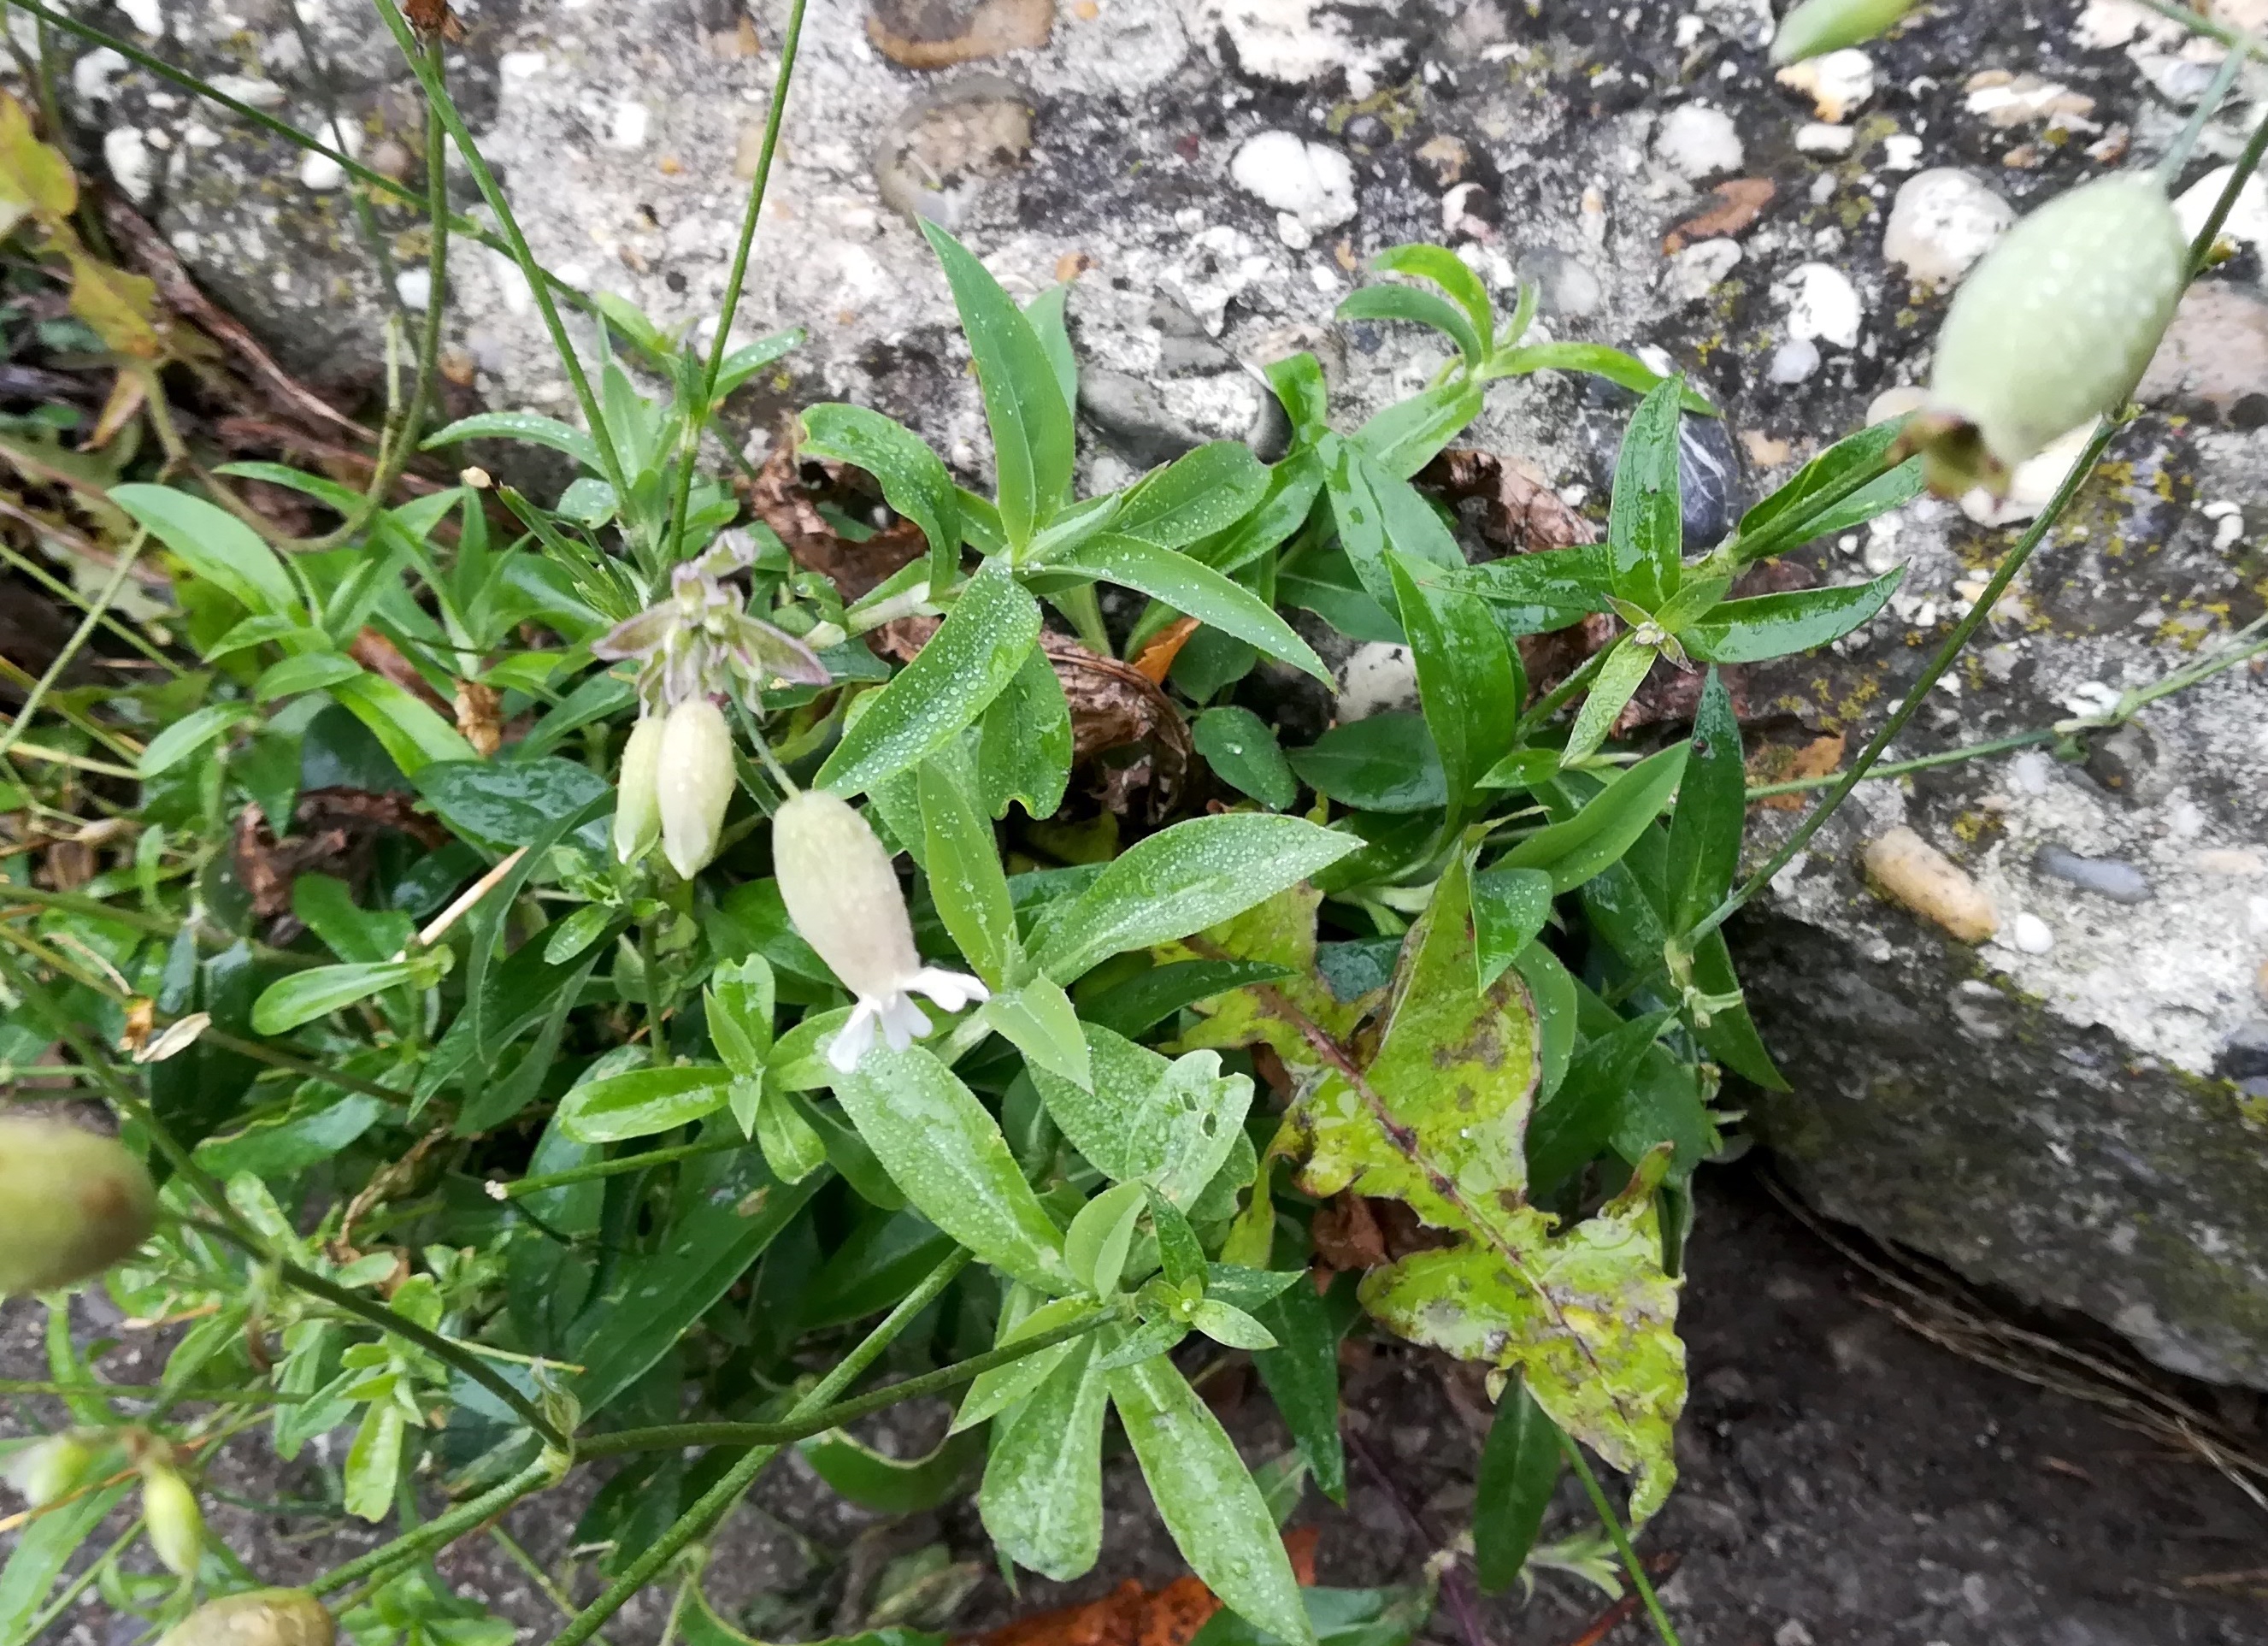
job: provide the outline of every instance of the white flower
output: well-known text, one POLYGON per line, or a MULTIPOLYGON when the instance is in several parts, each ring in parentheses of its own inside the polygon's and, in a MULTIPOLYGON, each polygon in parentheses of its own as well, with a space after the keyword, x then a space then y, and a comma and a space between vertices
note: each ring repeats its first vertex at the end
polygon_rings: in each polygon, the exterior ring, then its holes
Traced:
POLYGON ((679 875, 689 880, 715 857, 726 809, 736 784, 731 735, 721 710, 709 698, 698 697, 680 701, 668 712, 658 746, 655 786, 665 853, 679 875))
POLYGON ((989 997, 984 985, 974 977, 925 966, 915 946, 908 911, 888 853, 859 813, 833 793, 812 789, 790 798, 773 819, 773 853, 783 900, 794 927, 858 998, 850 1018, 828 1047, 828 1062, 840 1072, 850 1073, 873 1043, 878 1027, 890 1049, 901 1051, 931 1030, 931 1021, 909 996, 917 991, 950 1014, 989 997))

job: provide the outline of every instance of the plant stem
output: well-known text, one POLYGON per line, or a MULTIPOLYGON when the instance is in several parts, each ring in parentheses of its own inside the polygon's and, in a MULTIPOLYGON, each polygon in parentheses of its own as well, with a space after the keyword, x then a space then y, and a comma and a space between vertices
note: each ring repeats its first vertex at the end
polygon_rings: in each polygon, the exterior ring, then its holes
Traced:
POLYGON ((317 1596, 333 1593, 380 1570, 421 1556, 456 1539, 551 1479, 552 1468, 541 1461, 526 1466, 494 1488, 449 1510, 395 1539, 325 1573, 305 1586, 317 1596))
POLYGON ((2213 117, 2235 84, 2245 62, 2245 54, 2233 49, 2228 53, 2207 89, 2178 136, 2154 170, 2154 175, 2161 188, 2170 190, 2213 117))
POLYGON ((580 359, 566 333, 547 282, 504 195, 443 83, 401 12, 396 0, 375 0, 378 11, 424 94, 463 158, 485 202, 495 214, 512 255, 526 280, 599 450, 604 472, 617 498, 627 501, 630 494, 617 448, 580 359))
POLYGON ((908 1400, 930 1396, 1108 1325, 1118 1317, 1106 1310, 869 1393, 776 1423, 691 1423, 630 1430, 587 1438, 579 1444, 578 1457, 587 1458, 695 1445, 781 1445, 822 1433, 908 1400))
MULTIPOLYGON (((143 746, 121 734, 112 731, 64 701, 55 704, 55 711, 68 723, 129 764, 137 762, 143 752, 143 746)), ((29 691, 35 684, 30 675, 8 658, 0 655, 0 675, 20 690, 29 691)))
POLYGON ((162 1397, 170 1402, 225 1404, 294 1404, 314 1399, 310 1395, 261 1390, 202 1391, 166 1391, 158 1385, 94 1383, 76 1384, 0 1378, 0 1397, 47 1396, 63 1397, 122 1398, 153 1399, 162 1397))
POLYGON ((33 687, 14 719, 0 735, 0 756, 4 756, 17 743, 48 691, 92 634, 99 618, 125 582, 147 539, 147 531, 137 531, 126 548, 118 555, 112 574, 77 629, 33 687))
POLYGON ((549 1190, 655 1167, 711 1154, 738 1150, 747 1147, 744 1139, 732 1139, 668 1147, 508 1182, 490 1180, 485 1191, 493 1199, 512 1199, 549 1190))
MULTIPOLYGON (((93 606, 83 594, 5 543, 0 542, 0 561, 39 583, 48 594, 85 611, 97 610, 103 627, 143 654, 144 658, 166 668, 178 679, 187 671, 148 638, 112 615, 93 606)), ((13 515, 35 528, 45 524, 28 515, 13 515)), ((58 538, 54 540, 68 550, 74 546, 58 538)), ((0 512, 6 512, 4 500, 0 500, 0 512)))
POLYGON ((2137 0, 2143 7, 2179 22, 2194 33, 2219 41, 2232 48, 2232 53, 2268 58, 2268 46, 2242 30, 2218 22, 2171 0, 2137 0))
POLYGON ((145 1522, 137 1513, 111 1546, 82 1570, 35 1618, 32 1619, 22 1638, 28 1642, 46 1638, 48 1628, 66 1612, 90 1586, 103 1578, 111 1564, 142 1534, 145 1522))
MULTIPOLYGON (((592 1605, 580 1613, 554 1640, 550 1646, 582 1646, 625 1604, 696 1538, 703 1536, 730 1510, 779 1450, 776 1444, 762 1444, 747 1450, 711 1489, 657 1539, 592 1605)), ((790 1420, 821 1410, 863 1373, 906 1326, 937 1298, 969 1261, 972 1254, 963 1248, 950 1255, 928 1274, 852 1352, 797 1403, 790 1420)))
POLYGON ((1611 643, 1596 651, 1572 673, 1521 715, 1515 736, 1523 736, 1534 728, 1545 723, 1565 704, 1588 686, 1603 667, 1606 657, 1613 648, 1611 643))
POLYGON ((1577 1442, 1562 1431, 1559 1436, 1562 1450, 1583 1484, 1595 1510, 1606 1528, 1664 1646, 1679 1646, 1678 1637, 1658 1598, 1628 1535, 1577 1442))
MULTIPOLYGON (((1906 760, 1878 765, 1868 775, 1873 779, 1887 779, 2057 741, 2060 734, 2055 728, 2042 728, 1906 760)), ((1749 802, 1773 796, 1814 791, 1839 783, 1842 773, 1830 773, 1821 776, 1750 787, 1745 793, 1749 802)))
POLYGON ((712 414, 716 384, 728 351, 732 328, 742 291, 753 241, 767 192, 797 57, 806 0, 792 0, 758 157, 742 216, 737 244, 697 399, 687 419, 663 550, 668 557, 679 554, 700 438, 712 414))
MULTIPOLYGON (((4 752, 18 759, 27 759, 62 765, 98 774, 125 779, 138 779, 139 773, 134 769, 40 745, 18 742, 4 752)), ((21 726, 21 717, 10 727, 11 731, 21 726)))

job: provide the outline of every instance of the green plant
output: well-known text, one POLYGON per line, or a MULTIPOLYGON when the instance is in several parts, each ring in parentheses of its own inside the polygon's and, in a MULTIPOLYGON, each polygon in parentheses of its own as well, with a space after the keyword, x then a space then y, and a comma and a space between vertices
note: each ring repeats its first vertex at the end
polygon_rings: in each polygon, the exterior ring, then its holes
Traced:
MULTIPOLYGON (((430 1576, 433 1553, 582 1465, 611 1471, 584 1524, 609 1583, 556 1637, 576 1646, 652 1581, 725 1640, 700 1587, 706 1536, 786 1444, 848 1497, 902 1513, 967 1484, 1004 1558, 1067 1579, 1101 1554, 1102 1443, 1113 1414, 1190 1566, 1250 1627, 1286 1642, 1317 1637, 1277 1532, 1303 1475, 1343 1498, 1337 1357, 1345 1333, 1378 1328, 1485 1365, 1499 1405, 1476 1515, 1478 1576, 1497 1589, 1523 1575, 1563 1460, 1572 1460, 1659 1628, 1669 1629, 1629 1539, 1670 1491, 1685 1369, 1674 1322, 1692 1172, 1719 1148, 1720 1076, 1776 1083, 1719 930, 1871 767, 2046 528, 2029 533, 1885 729, 1775 858, 1737 886, 1749 791, 1726 667, 1816 648, 1866 624, 1898 582, 1736 595, 1749 568, 1904 504, 1924 482, 1892 424, 1834 444, 1700 555, 1683 552, 1677 447, 1693 391, 1596 344, 1531 344, 1448 252, 1395 247, 1342 314, 1431 326, 1455 350, 1424 393, 1341 433, 1312 356, 1270 368, 1294 437, 1277 463, 1217 442, 1101 497, 1076 496, 1065 292, 1019 306, 958 240, 927 229, 967 332, 995 450, 992 493, 968 490, 911 430, 850 404, 807 409, 800 450, 863 470, 926 551, 857 599, 806 568, 699 463, 718 403, 796 338, 695 358, 642 314, 598 302, 596 378, 571 368, 585 424, 488 413, 424 434, 417 388, 389 450, 513 437, 568 454, 585 470, 549 505, 479 476, 403 503, 276 465, 225 464, 204 487, 112 477, 107 502, 169 558, 181 671, 130 766, 93 762, 99 721, 67 716, 53 773, 107 780, 137 844, 71 891, 0 882, 0 1061, 24 1067, 56 1046, 164 1180, 158 1231, 107 1282, 134 1314, 192 1319, 144 1419, 126 1418, 50 1318, 68 1442, 25 1458, 43 1499, 0 1579, 0 1626, 54 1615, 63 1562, 141 1475, 178 1585, 96 1571, 124 1603, 170 1624, 248 1577, 182 1530, 200 1458, 258 1423, 284 1458, 348 1423, 342 1509, 384 1521, 429 1465, 455 1505, 311 1584, 356 1641, 494 1636, 430 1576), (1418 475, 1478 412, 1493 379, 1540 369, 1592 371, 1637 392, 1601 542, 1474 565, 1418 475), (1101 853, 1072 852, 1074 718, 1045 635, 1049 609, 1093 651, 1133 657, 1179 625, 1174 683, 1219 783, 1244 799, 1101 853), (1285 609, 1412 653, 1422 712, 1348 724, 1290 750, 1250 708, 1219 700, 1264 659, 1329 680, 1285 609), (258 810, 282 832, 312 762, 421 821, 257 907, 258 810), (1343 1195, 1402 1201, 1433 1237, 1323 1293, 1308 1282, 1318 1208, 1343 1195), (1197 1391, 1189 1348, 1251 1355, 1297 1446, 1258 1480, 1197 1391), (954 1433, 931 1458, 885 1459, 844 1431, 887 1405, 958 1390, 954 1433), (1702 675, 1690 737, 1646 751, 1616 741, 1617 721, 1656 668, 1702 675), (298 490, 339 516, 336 540, 284 545, 227 505, 236 478, 298 490), (1532 690, 1518 642, 1602 616, 1619 631, 1564 679, 1532 690), (895 671, 860 640, 906 618, 934 627, 895 671), (1149 602, 1123 636, 1105 623, 1101 585, 1149 602), (1584 1450, 1631 1478, 1618 1513, 1584 1450), (364 663, 373 635, 408 672, 364 663)), ((378 0, 430 99, 432 173, 456 143, 558 332, 548 288, 409 21, 378 0)), ((72 796, 46 778, 18 786, 26 808, 64 813, 72 796)), ((1403 1595, 1370 1621, 1406 1640, 1423 1613, 1403 1595)), ((723 323, 726 336, 764 181, 760 166, 723 323)), ((1596 1546, 1538 1553, 1596 1576, 1596 1546)))

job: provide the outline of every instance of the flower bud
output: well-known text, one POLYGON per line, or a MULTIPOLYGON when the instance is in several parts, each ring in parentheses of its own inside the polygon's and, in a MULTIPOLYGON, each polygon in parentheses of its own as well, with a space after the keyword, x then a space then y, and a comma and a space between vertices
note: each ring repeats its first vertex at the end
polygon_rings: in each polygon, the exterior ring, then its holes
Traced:
POLYGON ((689 879, 715 857, 725 813, 736 783, 731 734, 721 710, 705 696, 682 699, 668 713, 659 746, 657 787, 663 845, 668 860, 681 875, 689 879))
POLYGON ((11 1455, 0 1476, 33 1508, 43 1507, 69 1493, 81 1482, 93 1459, 93 1450, 75 1435, 68 1432, 44 1438, 11 1455))
POLYGON ((195 1495, 182 1477, 168 1465, 154 1465, 144 1470, 142 1504, 150 1544, 162 1563, 179 1576, 188 1577, 195 1574, 202 1551, 204 1525, 195 1495))
POLYGON ((232 1595, 200 1606, 164 1636, 158 1646, 334 1646, 336 1633, 329 1613, 310 1594, 301 1590, 267 1589, 232 1595))
POLYGON ((1788 63, 1869 41, 1888 31, 1917 4, 1917 0, 1804 0, 1784 17, 1771 44, 1771 57, 1775 63, 1788 63))
POLYGON ((1957 293, 1940 335, 1928 401, 1909 423, 1904 447, 1924 452, 1930 485, 1940 495, 1959 496, 1979 483, 2005 492, 2009 471, 2071 431, 2123 405, 2146 369, 2174 314, 2187 277, 2188 248, 2174 210, 2157 184, 2141 175, 2099 179, 2057 198, 2015 225, 1975 269, 1957 293))
POLYGON ((0 1296, 66 1287, 98 1273, 139 1246, 154 1227, 157 1196, 147 1170, 120 1141, 60 1121, 28 1117, 0 1117, 0 1296))
POLYGON ((773 818, 773 855, 783 900, 794 927, 856 995, 876 998, 903 988, 905 980, 922 969, 902 891, 886 849, 862 816, 840 796, 815 788, 791 797, 773 818))
POLYGON ((657 786, 664 727, 661 718, 642 714, 634 725, 623 749, 614 823, 614 845, 618 861, 634 862, 650 850, 661 830, 657 786))

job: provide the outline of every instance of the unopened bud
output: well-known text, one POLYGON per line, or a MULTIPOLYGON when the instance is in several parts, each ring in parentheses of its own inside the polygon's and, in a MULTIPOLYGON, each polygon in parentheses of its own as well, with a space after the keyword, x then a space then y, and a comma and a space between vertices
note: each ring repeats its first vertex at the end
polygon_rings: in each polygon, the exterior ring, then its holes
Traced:
POLYGON ((2189 250, 2174 210, 2157 183, 2138 174, 2104 178, 2072 190, 2021 220, 1978 265, 1958 291, 1940 335, 1928 401, 1908 424, 1904 448, 1924 453, 1930 485, 1941 495, 1957 496, 1979 484, 2005 491, 2010 470, 2068 432, 2117 409, 2130 395, 2158 348, 2185 285, 2189 250))
POLYGON ((1886 32, 1917 4, 1917 0, 1804 0, 1783 18, 1771 45, 1771 56, 1775 63, 1787 63, 1870 41, 1886 32))
POLYGON ((131 1252, 147 1238, 154 1225, 157 1196, 147 1170, 120 1141, 62 1122, 29 1117, 0 1117, 0 1296, 66 1287, 92 1276, 131 1252))
POLYGON ((334 1646, 335 1629, 330 1615, 312 1594, 301 1590, 266 1589, 231 1596, 202 1605, 162 1637, 158 1646, 334 1646))
POLYGON ((150 1544, 162 1563, 178 1576, 188 1577, 195 1574, 202 1552, 204 1524, 195 1495, 182 1477, 171 1467, 158 1464, 145 1470, 143 1489, 143 1512, 150 1544))
POLYGON ((659 748, 659 768, 656 786, 664 851, 679 875, 689 879, 714 859, 736 778, 730 733, 721 710, 704 696, 681 700, 667 714, 659 748))
POLYGON ((74 1434, 63 1433, 41 1439, 11 1454, 0 1474, 33 1508, 43 1507, 69 1493, 83 1480, 93 1458, 93 1450, 74 1434))
POLYGON ((633 727, 623 750, 614 825, 614 845, 618 860, 627 863, 638 860, 651 848, 660 832, 660 816, 657 786, 663 738, 662 719, 642 715, 633 727))

